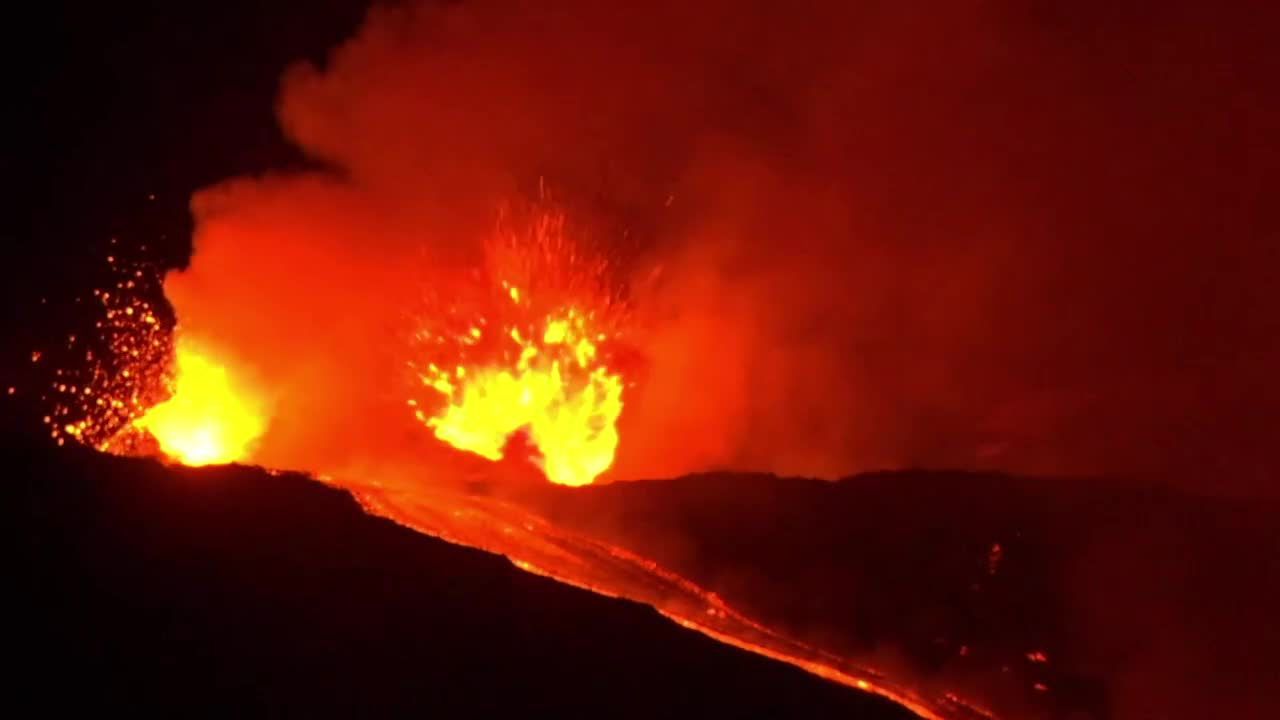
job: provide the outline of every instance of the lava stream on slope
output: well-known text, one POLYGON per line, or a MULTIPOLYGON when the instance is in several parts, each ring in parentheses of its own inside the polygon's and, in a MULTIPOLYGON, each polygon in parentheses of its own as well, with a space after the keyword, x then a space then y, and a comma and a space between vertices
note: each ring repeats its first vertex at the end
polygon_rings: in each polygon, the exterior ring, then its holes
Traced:
POLYGON ((327 479, 331 483, 349 490, 367 511, 433 537, 503 555, 521 569, 601 594, 647 604, 674 622, 725 643, 799 667, 820 677, 889 699, 930 720, 992 718, 988 712, 950 692, 930 698, 872 668, 786 637, 736 611, 715 594, 635 553, 553 524, 529 510, 492 496, 442 488, 403 493, 387 487, 327 479))

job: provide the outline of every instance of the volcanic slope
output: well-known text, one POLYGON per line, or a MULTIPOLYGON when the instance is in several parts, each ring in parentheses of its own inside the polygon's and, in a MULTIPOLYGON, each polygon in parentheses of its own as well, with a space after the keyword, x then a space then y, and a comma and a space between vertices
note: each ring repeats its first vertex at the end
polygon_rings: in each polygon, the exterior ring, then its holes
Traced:
POLYGON ((1273 614, 1280 605, 1280 506, 1273 502, 1198 495, 1168 487, 1112 478, 1029 478, 977 472, 903 471, 862 475, 835 482, 722 472, 676 479, 618 483, 571 492, 549 486, 526 486, 520 499, 549 522, 641 555, 720 596, 725 603, 785 636, 884 673, 925 697, 955 694, 1003 717, 1039 718, 1212 717, 1277 717, 1280 631, 1273 614))
POLYGON ((520 571, 498 556, 445 543, 364 513, 349 495, 306 478, 242 467, 187 469, 69 449, 20 447, 3 448, 6 475, 0 507, 6 534, 9 609, 6 645, 10 661, 1 696, 8 709, 39 708, 46 713, 78 708, 156 713, 263 715, 399 715, 417 711, 442 716, 564 715, 765 717, 822 716, 876 719, 913 717, 897 706, 679 628, 644 606, 598 596, 520 571))

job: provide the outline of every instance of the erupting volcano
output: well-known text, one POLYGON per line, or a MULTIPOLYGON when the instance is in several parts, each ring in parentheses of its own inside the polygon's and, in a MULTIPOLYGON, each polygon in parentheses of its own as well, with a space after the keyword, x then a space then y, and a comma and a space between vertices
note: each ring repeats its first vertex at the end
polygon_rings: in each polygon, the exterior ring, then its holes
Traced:
MULTIPOLYGON (((495 462, 503 459, 517 433, 527 433, 531 461, 552 484, 586 486, 610 467, 621 439, 617 425, 623 410, 624 366, 635 367, 637 350, 626 343, 630 308, 606 258, 570 233, 563 210, 534 207, 521 223, 505 213, 484 249, 484 261, 447 288, 428 291, 406 348, 413 383, 426 392, 407 401, 415 420, 446 446, 495 462)), ((96 344, 106 350, 83 355, 88 365, 53 370, 59 379, 88 375, 83 389, 57 382, 53 412, 65 425, 48 420, 60 445, 67 435, 105 453, 155 456, 186 466, 254 462, 258 443, 270 430, 273 411, 265 393, 247 381, 250 371, 225 365, 176 325, 160 319, 149 297, 162 287, 148 265, 129 266, 113 289, 93 292, 103 306, 96 344)), ((740 614, 714 593, 631 551, 549 523, 523 504, 537 505, 540 492, 512 504, 505 493, 478 496, 428 484, 386 486, 381 478, 346 476, 324 480, 350 490, 367 510, 419 531, 505 555, 521 569, 605 594, 645 601, 680 624, 734 645, 797 665, 823 677, 888 697, 925 717, 979 712, 953 693, 929 699, 870 670, 792 639, 740 614)), ((78 348, 73 335, 67 348, 78 348)))
MULTIPOLYGON (((1271 717, 1276 707, 1274 608, 1280 601, 1275 442, 1280 315, 1276 294, 1280 96, 1269 26, 1233 8, 1080 3, 1052 11, 1012 1, 924 8, 872 3, 397 1, 335 0, 300 16, 286 6, 71 13, 87 61, 38 82, 39 130, 56 136, 18 172, 31 221, 9 233, 32 256, 6 262, 13 356, 2 369, 20 479, 10 487, 36 631, 25 650, 34 674, 75 646, 82 678, 150 677, 137 666, 223 680, 178 693, 255 699, 317 683, 359 711, 380 688, 413 705, 436 683, 490 699, 520 696, 519 714, 611 677, 632 692, 662 660, 623 662, 628 633, 655 611, 693 653, 730 654, 706 688, 754 686, 749 705, 799 692, 773 710, 801 707, 820 676, 821 704, 945 720, 1271 717), (432 655, 429 640, 457 618, 477 665, 432 655), (486 658, 518 649, 497 688, 484 686, 486 658), (112 668, 122 646, 143 665, 112 668), (402 651, 432 670, 397 666, 402 651)), ((687 695, 703 656, 688 656, 660 685, 687 695)))
MULTIPOLYGON (((506 215, 485 247, 483 263, 450 284, 447 295, 431 288, 404 350, 418 392, 406 401, 414 418, 445 444, 494 462, 502 459, 515 434, 526 433, 534 452, 529 458, 551 482, 576 486, 588 484, 611 466, 619 443, 618 420, 623 409, 626 306, 621 289, 610 283, 610 268, 603 256, 567 233, 562 210, 532 210, 525 226, 516 229, 506 215)), ((251 371, 224 363, 179 328, 171 329, 151 310, 157 284, 152 267, 140 264, 111 289, 93 291, 104 307, 96 345, 106 349, 84 354, 85 367, 57 368, 54 389, 60 394, 47 421, 56 440, 69 436, 104 451, 133 455, 153 447, 170 460, 192 466, 254 461, 257 442, 267 432, 272 412, 266 392, 245 380, 251 371), (69 379, 88 374, 79 386, 69 379)))

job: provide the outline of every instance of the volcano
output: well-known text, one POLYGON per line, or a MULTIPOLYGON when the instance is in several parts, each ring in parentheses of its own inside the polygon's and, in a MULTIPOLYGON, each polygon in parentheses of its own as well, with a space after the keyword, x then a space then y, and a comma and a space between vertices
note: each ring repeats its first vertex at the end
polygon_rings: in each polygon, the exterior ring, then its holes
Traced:
POLYGON ((72 710, 75 703, 158 714, 546 714, 908 717, 948 720, 1277 717, 1280 557, 1276 420, 1280 403, 1280 242, 1280 100, 1274 10, 1259 3, 966 3, 431 0, 330 0, 308 3, 41 4, 6 66, 18 130, 6 133, 0 379, 4 524, 17 602, 6 696, 16 709, 72 710))
POLYGON ((1280 635, 1269 617, 1280 598, 1280 541, 1274 505, 1203 497, 1122 479, 1028 478, 991 473, 900 471, 855 476, 834 482, 751 474, 720 473, 574 489, 534 483, 499 483, 480 491, 435 493, 344 483, 370 511, 422 531, 506 555, 522 568, 601 592, 647 602, 678 623, 751 651, 781 659, 842 684, 887 696, 928 718, 1201 717, 1228 707, 1238 717, 1264 716, 1271 707, 1272 654, 1280 635))
POLYGON ((443 543, 363 513, 351 497, 302 477, 237 467, 182 469, 84 452, 36 452, 6 446, 2 509, 11 592, 9 654, 17 663, 4 682, 3 704, 11 713, 38 708, 49 713, 89 708, 104 712, 264 715, 401 715, 413 712, 475 717, 514 713, 588 713, 624 717, 678 715, 909 718, 912 714, 881 699, 832 684, 783 664, 748 655, 672 625, 644 606, 591 594, 522 572, 500 557, 443 543))
POLYGON ((1047 493, 1046 480, 966 473, 906 472, 858 476, 834 483, 758 475, 716 474, 573 489, 534 483, 485 485, 405 498, 385 489, 331 490, 304 476, 243 467, 183 468, 77 450, 6 449, 5 522, 11 537, 19 600, 14 651, 26 658, 9 699, 56 707, 67 685, 92 695, 100 707, 171 711, 193 706, 239 712, 442 712, 451 716, 520 711, 833 716, 881 718, 1195 717, 1229 706, 1236 717, 1262 717, 1270 706, 1271 650, 1280 639, 1268 617, 1280 597, 1280 537, 1271 521, 1275 508, 1207 500, 1151 488, 1064 480, 1047 493), (423 532, 506 555, 508 559, 426 537, 423 532), (587 593, 535 575, 545 575, 596 591, 587 593))

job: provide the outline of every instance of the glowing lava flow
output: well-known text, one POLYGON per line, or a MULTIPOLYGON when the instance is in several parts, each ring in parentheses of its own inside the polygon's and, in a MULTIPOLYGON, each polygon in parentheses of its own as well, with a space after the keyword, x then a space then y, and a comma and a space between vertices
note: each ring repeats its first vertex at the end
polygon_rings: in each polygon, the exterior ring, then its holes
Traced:
POLYGON ((994 720, 994 715, 950 693, 919 691, 893 681, 882 672, 787 637, 741 614, 712 592, 638 554, 554 524, 520 506, 492 496, 458 494, 445 488, 413 487, 408 493, 364 483, 329 480, 333 484, 351 491, 368 513, 385 517, 413 530, 452 542, 506 556, 518 568, 602 595, 645 603, 679 625, 741 649, 793 665, 826 679, 884 697, 928 720, 994 720))
POLYGON ((569 241, 562 214, 542 213, 526 227, 512 232, 499 228, 498 238, 486 247, 486 272, 463 293, 470 300, 426 313, 433 323, 413 336, 422 360, 410 364, 421 386, 434 391, 435 397, 408 401, 417 419, 446 444, 494 461, 502 460, 513 437, 522 431, 538 453, 529 458, 551 482, 575 486, 588 485, 612 465, 619 440, 617 422, 623 407, 624 380, 607 346, 616 339, 620 305, 604 283, 605 264, 569 241))
POLYGON ((199 352, 180 336, 175 351, 175 365, 171 398, 154 406, 133 422, 133 427, 148 432, 157 442, 161 451, 172 460, 191 466, 228 463, 246 459, 254 443, 266 429, 266 417, 262 407, 250 399, 254 396, 233 382, 226 369, 199 352))

